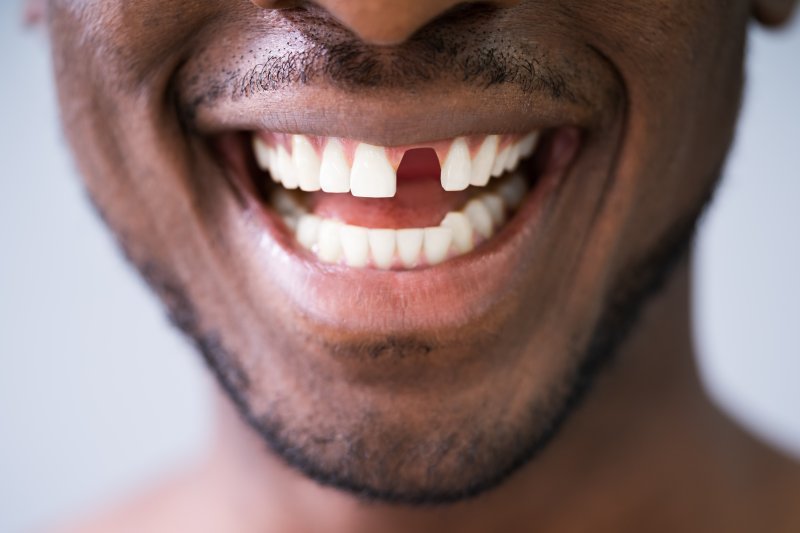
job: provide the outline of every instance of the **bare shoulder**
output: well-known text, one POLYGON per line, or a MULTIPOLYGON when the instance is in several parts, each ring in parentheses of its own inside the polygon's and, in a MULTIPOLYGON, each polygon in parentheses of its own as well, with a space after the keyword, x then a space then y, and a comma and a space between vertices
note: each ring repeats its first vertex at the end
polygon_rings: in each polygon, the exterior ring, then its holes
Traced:
POLYGON ((763 485, 752 487, 753 492, 758 494, 765 509, 769 509, 774 505, 776 516, 782 517, 781 523, 776 523, 776 531, 800 531, 800 461, 762 445, 762 449, 760 458, 763 470, 762 479, 763 485))
POLYGON ((50 533, 142 533, 173 533, 177 531, 189 531, 201 533, 208 531, 219 531, 223 521, 220 511, 219 502, 215 502, 214 494, 210 491, 206 480, 197 472, 187 471, 171 477, 141 491, 108 508, 69 524, 51 529, 50 533))
POLYGON ((800 531, 800 461, 773 448, 741 429, 737 428, 733 430, 740 434, 738 439, 731 439, 739 444, 721 452, 731 456, 727 459, 740 467, 732 471, 729 482, 732 487, 738 487, 731 494, 730 506, 738 506, 745 518, 750 520, 759 531, 791 532, 800 531))

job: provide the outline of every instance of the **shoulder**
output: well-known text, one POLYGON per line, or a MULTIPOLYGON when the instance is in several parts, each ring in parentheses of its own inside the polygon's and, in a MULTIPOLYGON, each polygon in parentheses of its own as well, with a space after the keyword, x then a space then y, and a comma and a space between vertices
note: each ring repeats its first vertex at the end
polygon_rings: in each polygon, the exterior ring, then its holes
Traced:
POLYGON ((738 517, 741 521, 740 525, 747 523, 750 531, 800 532, 800 461, 769 446, 734 424, 732 424, 729 446, 720 448, 719 452, 728 456, 727 463, 737 466, 728 471, 726 483, 730 489, 723 492, 729 497, 729 508, 738 510, 731 513, 732 517, 738 517))
POLYGON ((190 531, 198 533, 217 531, 223 531, 224 518, 220 512, 220 507, 208 485, 196 472, 187 472, 172 477, 127 498, 103 510, 80 519, 72 523, 50 529, 48 533, 107 533, 111 531, 118 533, 173 533, 177 531, 190 531))

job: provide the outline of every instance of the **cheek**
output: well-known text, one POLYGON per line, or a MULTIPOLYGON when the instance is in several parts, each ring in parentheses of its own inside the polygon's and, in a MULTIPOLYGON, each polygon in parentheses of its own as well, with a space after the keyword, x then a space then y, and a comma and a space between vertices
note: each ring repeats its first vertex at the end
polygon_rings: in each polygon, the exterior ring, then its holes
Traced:
POLYGON ((658 241, 682 218, 694 214, 706 201, 717 180, 733 134, 741 94, 743 50, 749 13, 745 3, 665 1, 659 3, 618 6, 625 17, 608 20, 608 25, 594 23, 594 27, 603 29, 595 37, 616 66, 627 91, 626 140, 620 155, 615 202, 623 212, 619 229, 620 264, 628 264, 657 245, 658 241))

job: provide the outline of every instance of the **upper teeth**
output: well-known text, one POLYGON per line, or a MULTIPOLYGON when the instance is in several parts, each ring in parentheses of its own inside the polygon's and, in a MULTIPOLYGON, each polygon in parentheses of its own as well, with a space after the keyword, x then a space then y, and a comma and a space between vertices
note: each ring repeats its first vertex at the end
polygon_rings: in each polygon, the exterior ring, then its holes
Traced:
MULTIPOLYGON (((344 141, 334 138, 323 139, 316 144, 306 135, 287 135, 288 143, 267 144, 259 134, 253 134, 253 146, 256 160, 260 168, 269 172, 273 180, 286 188, 337 193, 349 192, 356 197, 394 197, 396 190, 396 173, 403 151, 362 143, 349 142, 348 146, 354 147, 349 158, 344 141)), ((436 151, 441 163, 441 185, 447 191, 463 190, 470 186, 486 186, 492 176, 496 177, 516 168, 519 161, 534 153, 539 136, 537 131, 522 137, 488 135, 482 138, 479 143, 471 142, 465 137, 459 137, 448 143, 437 143, 436 151)))

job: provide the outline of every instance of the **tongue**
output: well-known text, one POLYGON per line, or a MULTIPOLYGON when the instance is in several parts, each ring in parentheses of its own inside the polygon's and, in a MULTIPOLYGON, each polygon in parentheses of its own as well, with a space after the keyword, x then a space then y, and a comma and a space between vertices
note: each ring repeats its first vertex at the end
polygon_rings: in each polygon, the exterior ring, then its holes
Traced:
POLYGON ((438 226, 448 212, 460 209, 468 201, 470 193, 466 191, 450 192, 443 190, 440 181, 440 167, 435 152, 431 149, 414 149, 406 152, 397 171, 397 194, 391 198, 361 198, 346 194, 315 192, 310 195, 310 207, 312 212, 323 217, 337 219, 349 224, 373 228, 398 228, 438 226))

